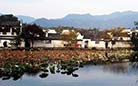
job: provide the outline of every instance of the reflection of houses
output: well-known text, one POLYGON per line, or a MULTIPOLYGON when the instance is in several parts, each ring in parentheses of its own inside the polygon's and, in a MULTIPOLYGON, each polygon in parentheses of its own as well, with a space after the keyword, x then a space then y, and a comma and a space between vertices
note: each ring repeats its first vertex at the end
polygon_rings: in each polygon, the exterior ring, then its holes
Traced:
POLYGON ((19 20, 15 17, 12 15, 3 15, 1 16, 0 17, 0 47, 3 47, 4 42, 7 42, 7 46, 9 47, 12 46, 13 43, 15 43, 15 38, 17 35, 18 34, 21 32, 21 24, 19 20))

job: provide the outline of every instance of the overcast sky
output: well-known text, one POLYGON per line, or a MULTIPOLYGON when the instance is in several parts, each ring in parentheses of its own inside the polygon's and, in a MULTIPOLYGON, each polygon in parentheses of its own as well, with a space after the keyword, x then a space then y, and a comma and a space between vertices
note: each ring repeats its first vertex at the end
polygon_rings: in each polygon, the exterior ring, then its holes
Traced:
POLYGON ((38 18, 42 17, 49 18, 59 18, 63 17, 68 14, 74 14, 72 13, 82 14, 89 13, 93 15, 97 15, 108 14, 117 11, 134 11, 138 11, 138 0, 0 0, 0 13, 10 13, 16 15, 25 15, 34 17, 38 18))

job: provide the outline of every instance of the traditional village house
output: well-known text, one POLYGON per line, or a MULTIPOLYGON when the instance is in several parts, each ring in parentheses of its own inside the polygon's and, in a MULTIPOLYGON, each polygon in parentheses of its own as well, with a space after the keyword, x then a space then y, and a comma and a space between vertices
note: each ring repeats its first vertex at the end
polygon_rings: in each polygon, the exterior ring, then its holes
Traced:
POLYGON ((0 18, 0 47, 5 47, 3 46, 8 47, 10 47, 15 46, 16 40, 15 39, 17 36, 18 35, 21 33, 22 29, 22 24, 15 16, 11 15, 1 15, 0 18))
POLYGON ((82 42, 82 48, 86 48, 95 49, 105 49, 105 41, 103 40, 94 40, 87 36, 84 36, 84 38, 82 42))
POLYGON ((112 39, 109 46, 111 48, 130 48, 130 46, 131 48, 130 39, 131 41, 129 33, 131 32, 131 29, 123 29, 118 35, 120 36, 115 37, 117 36, 112 37, 112 39))
POLYGON ((84 36, 79 32, 77 32, 77 45, 76 46, 80 48, 82 48, 82 43, 84 36))
MULTIPOLYGON (((130 37, 128 36, 128 32, 127 30, 123 30, 122 33, 126 33, 125 34, 125 35, 123 34, 121 37, 121 35, 118 37, 113 36, 115 37, 113 37, 111 33, 107 32, 109 33, 107 35, 111 37, 108 37, 112 39, 108 39, 108 42, 107 39, 101 38, 100 39, 96 37, 91 34, 85 34, 78 32, 77 33, 77 43, 73 46, 76 46, 82 48, 99 49, 106 49, 107 47, 111 48, 128 48, 130 47, 129 40, 130 42, 130 37), (106 45, 107 43, 107 46, 106 45)), ((70 30, 64 30, 60 33, 58 33, 53 29, 47 29, 49 30, 43 29, 43 33, 44 31, 46 35, 45 34, 45 38, 36 40, 34 43, 34 47, 50 48, 57 47, 66 47, 64 46, 68 43, 67 42, 61 39, 61 35, 65 34, 69 34, 70 32, 70 30)))
POLYGON ((60 47, 64 47, 64 45, 62 40, 60 40, 60 34, 55 31, 56 30, 48 29, 49 30, 43 29, 43 31, 44 31, 46 35, 45 34, 45 38, 34 41, 34 47, 48 48, 60 47))
POLYGON ((113 36, 111 32, 109 32, 107 33, 108 39, 102 38, 95 38, 95 39, 89 34, 83 34, 83 33, 81 34, 85 37, 83 37, 81 45, 82 45, 82 48, 98 49, 115 48, 130 48, 131 47, 130 42, 130 38, 129 34, 131 30, 127 29, 123 29, 125 30, 122 30, 122 32, 120 32, 119 36, 115 37, 117 36, 113 36))
MULTIPOLYGON (((105 42, 103 40, 99 40, 97 36, 98 36, 98 34, 94 32, 90 32, 88 31, 86 32, 82 31, 80 32, 81 36, 79 37, 82 37, 81 41, 82 39, 81 44, 81 48, 87 48, 91 49, 100 48, 104 48, 105 46, 105 42), (95 33, 95 34, 94 35, 94 33, 95 33)), ((92 29, 91 31, 93 31, 92 29)), ((79 36, 79 35, 78 34, 78 36, 79 36)))
MULTIPOLYGON (((49 30, 43 29, 43 33, 44 31, 46 35, 45 34, 45 38, 34 41, 33 45, 35 45, 33 47, 50 48, 54 48, 59 47, 57 48, 64 47, 67 45, 65 44, 69 44, 67 42, 61 39, 61 35, 68 35, 70 32, 70 30, 64 30, 60 33, 58 33, 53 29, 47 29, 49 30)), ((75 46, 73 47, 77 47, 80 48, 82 44, 83 37, 78 31, 77 35, 77 39, 76 37, 77 43, 73 45, 75 46)))

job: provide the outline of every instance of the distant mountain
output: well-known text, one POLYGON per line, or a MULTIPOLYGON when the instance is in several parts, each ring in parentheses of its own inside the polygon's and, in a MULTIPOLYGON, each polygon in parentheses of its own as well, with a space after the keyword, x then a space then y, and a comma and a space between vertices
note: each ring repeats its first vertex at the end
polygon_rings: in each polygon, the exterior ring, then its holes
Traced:
MULTIPOLYGON (((62 18, 56 19, 48 19, 44 18, 36 19, 33 17, 21 15, 17 15, 17 17, 25 23, 32 23, 30 24, 34 23, 43 27, 49 27, 66 26, 72 27, 85 28, 100 28, 107 29, 109 28, 123 26, 129 28, 134 27, 134 21, 138 21, 138 12, 128 11, 124 11, 126 12, 115 12, 111 14, 107 15, 99 15, 83 14, 69 14, 62 18)), ((1 13, 0 13, 1 16, 3 14, 1 13)))
POLYGON ((117 12, 107 15, 99 15, 83 14, 70 14, 62 18, 58 19, 49 19, 49 20, 44 18, 38 19, 37 19, 32 23, 36 23, 38 25, 45 27, 51 27, 62 26, 66 26, 84 28, 105 28, 105 29, 109 28, 122 26, 127 27, 129 28, 134 26, 133 22, 136 21, 138 21, 138 12, 128 11, 124 11, 126 12, 117 12))
POLYGON ((28 16, 18 15, 16 16, 20 19, 18 20, 22 20, 23 23, 30 23, 35 21, 35 18, 28 16))

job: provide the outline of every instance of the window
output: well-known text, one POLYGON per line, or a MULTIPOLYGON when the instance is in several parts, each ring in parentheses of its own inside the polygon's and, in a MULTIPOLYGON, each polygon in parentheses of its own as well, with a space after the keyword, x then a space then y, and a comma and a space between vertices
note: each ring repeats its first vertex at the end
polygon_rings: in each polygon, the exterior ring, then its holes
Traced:
POLYGON ((4 35, 8 34, 4 31, 3 34, 4 35))

